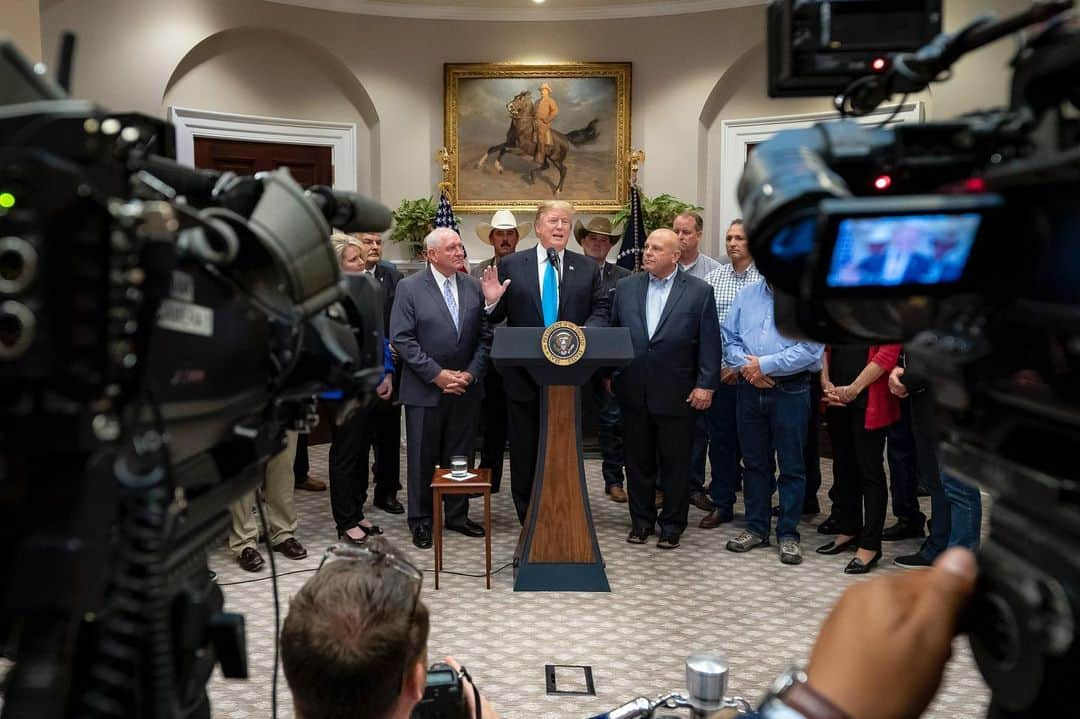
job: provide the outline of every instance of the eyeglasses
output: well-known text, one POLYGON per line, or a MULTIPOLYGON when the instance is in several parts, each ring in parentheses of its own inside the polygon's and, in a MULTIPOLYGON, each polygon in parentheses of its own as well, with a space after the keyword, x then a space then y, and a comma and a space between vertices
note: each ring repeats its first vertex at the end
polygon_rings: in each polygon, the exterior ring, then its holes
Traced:
POLYGON ((386 551, 365 545, 361 546, 340 543, 330 547, 325 551, 316 571, 321 570, 326 563, 334 561, 347 561, 364 562, 374 566, 388 566, 406 577, 415 583, 415 590, 413 594, 411 610, 409 614, 410 621, 415 614, 423 581, 423 572, 404 557, 390 551, 386 551))

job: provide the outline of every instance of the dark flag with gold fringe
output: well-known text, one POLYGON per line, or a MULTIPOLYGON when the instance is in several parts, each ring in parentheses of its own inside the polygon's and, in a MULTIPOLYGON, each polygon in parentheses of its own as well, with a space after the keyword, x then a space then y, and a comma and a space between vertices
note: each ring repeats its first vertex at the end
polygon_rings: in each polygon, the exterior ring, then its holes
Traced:
POLYGON ((630 188, 630 212, 622 236, 621 249, 617 257, 616 264, 634 272, 641 271, 641 259, 646 239, 646 235, 639 191, 636 184, 632 184, 630 188))

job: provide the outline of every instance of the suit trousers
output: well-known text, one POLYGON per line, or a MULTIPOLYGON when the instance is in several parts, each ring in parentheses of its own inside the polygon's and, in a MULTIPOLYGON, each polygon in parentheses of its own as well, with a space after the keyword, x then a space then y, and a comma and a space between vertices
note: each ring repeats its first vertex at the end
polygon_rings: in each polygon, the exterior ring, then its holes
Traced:
MULTIPOLYGON (((293 464, 297 443, 297 432, 287 432, 287 448, 267 461, 262 492, 271 545, 275 546, 294 536, 298 523, 294 500, 293 464)), ((255 492, 251 492, 230 506, 230 511, 232 522, 228 540, 229 549, 237 556, 246 548, 255 548, 260 531, 259 520, 253 510, 256 500, 255 492)))
POLYGON ((858 536, 860 548, 876 551, 881 549, 881 536, 886 515, 887 498, 884 456, 886 429, 869 430, 865 428, 866 408, 854 406, 828 408, 828 421, 833 450, 835 496, 832 515, 841 534, 858 536))
POLYGON ((537 461, 540 427, 540 398, 524 401, 518 401, 508 397, 507 407, 510 450, 511 488, 516 512, 520 523, 523 524, 531 499, 537 461))
POLYGON ((296 486, 302 484, 308 476, 310 471, 310 466, 308 450, 308 433, 298 434, 297 446, 293 466, 294 477, 296 486))
POLYGON ((395 496, 400 487, 401 405, 380 398, 372 409, 373 421, 371 441, 375 457, 372 471, 374 479, 374 502, 380 503, 395 496))
POLYGON ((484 396, 481 407, 481 414, 483 430, 479 467, 489 469, 491 473, 491 492, 499 492, 502 476, 507 437, 507 400, 501 374, 493 368, 489 368, 484 377, 484 396))
MULTIPOLYGON (((433 522, 432 477, 437 466, 449 467, 452 456, 471 456, 480 406, 478 394, 474 391, 462 396, 441 394, 437 406, 431 407, 405 405, 407 446, 408 522, 411 532, 422 526, 431 528, 433 522)), ((444 526, 461 526, 467 518, 468 500, 464 495, 446 495, 444 499, 444 526)))
POLYGON ((354 412, 341 425, 334 428, 329 454, 329 473, 331 508, 338 531, 343 532, 355 526, 364 518, 363 507, 366 501, 369 481, 368 460, 373 419, 372 408, 363 408, 354 412))
POLYGON ((622 415, 625 443, 627 490, 632 524, 635 531, 642 532, 652 531, 658 521, 661 536, 679 536, 686 529, 689 506, 689 485, 690 457, 693 441, 694 426, 698 419, 696 411, 682 416, 670 416, 650 414, 644 409, 622 406, 622 415), (664 503, 658 515, 654 500, 659 476, 664 477, 664 503))

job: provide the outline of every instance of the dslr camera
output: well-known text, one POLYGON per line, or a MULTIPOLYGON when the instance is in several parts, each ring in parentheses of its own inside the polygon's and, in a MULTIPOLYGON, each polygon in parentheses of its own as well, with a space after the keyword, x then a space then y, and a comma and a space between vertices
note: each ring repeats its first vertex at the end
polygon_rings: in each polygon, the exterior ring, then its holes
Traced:
POLYGON ((447 663, 433 663, 428 670, 424 694, 413 710, 411 719, 474 719, 469 716, 464 689, 459 673, 447 663))
MULTIPOLYGON (((894 94, 920 91, 947 75, 955 60, 1009 34, 1023 33, 1011 69, 1009 105, 941 122, 868 127, 844 119, 778 135, 755 148, 737 188, 752 254, 775 291, 775 317, 781 332, 823 342, 863 344, 905 341, 909 368, 929 378, 943 435, 940 452, 947 472, 994 495, 989 535, 979 554, 980 580, 975 599, 964 622, 977 663, 992 691, 990 717, 1078 716, 1080 699, 1073 686, 1080 673, 1080 480, 1073 449, 1080 440, 1080 28, 1070 2, 1046 1, 1006 18, 982 17, 911 52, 870 52, 882 60, 870 73, 840 78, 844 83, 833 87, 794 64, 772 66, 771 85, 804 83, 831 97, 842 116, 868 113, 894 94)), ((883 14, 912 3, 794 2, 827 35, 828 7, 879 5, 883 14)), ((776 25, 770 28, 770 56, 795 57, 797 36, 776 25)), ((770 12, 770 22, 783 17, 791 2, 776 2, 770 12)))

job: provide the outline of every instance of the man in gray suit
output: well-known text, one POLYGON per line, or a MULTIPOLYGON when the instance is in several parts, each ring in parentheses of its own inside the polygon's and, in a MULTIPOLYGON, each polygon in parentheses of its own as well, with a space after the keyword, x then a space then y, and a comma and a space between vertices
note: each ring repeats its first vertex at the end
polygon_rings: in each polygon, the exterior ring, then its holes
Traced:
MULTIPOLYGON (((464 258, 464 250, 459 234, 448 228, 436 228, 424 239, 428 267, 398 283, 390 321, 390 337, 403 362, 400 397, 406 413, 408 506, 408 521, 415 546, 422 549, 432 546, 432 493, 430 485, 436 465, 448 468, 452 455, 471 456, 483 390, 482 380, 488 363, 492 332, 484 312, 484 297, 479 280, 457 271, 464 258)), ((483 527, 467 518, 468 499, 459 495, 445 498, 445 527, 470 536, 484 536, 483 527)))

